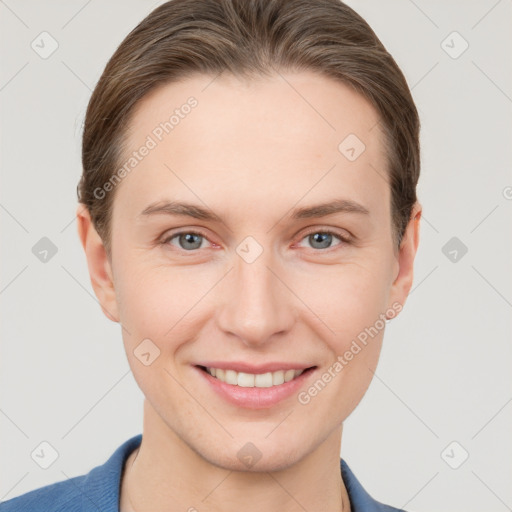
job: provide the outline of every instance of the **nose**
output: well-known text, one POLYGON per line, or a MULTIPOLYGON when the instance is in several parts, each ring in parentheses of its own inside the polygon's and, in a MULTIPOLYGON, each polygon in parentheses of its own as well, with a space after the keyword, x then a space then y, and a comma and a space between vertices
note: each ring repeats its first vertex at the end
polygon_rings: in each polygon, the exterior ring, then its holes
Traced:
POLYGON ((296 306, 293 293, 287 286, 284 277, 272 257, 270 250, 264 250, 255 261, 249 262, 235 252, 234 265, 226 278, 220 291, 223 298, 221 306, 217 311, 217 318, 218 326, 225 334, 236 337, 248 346, 254 347, 263 346, 276 337, 290 331, 296 317, 296 306))

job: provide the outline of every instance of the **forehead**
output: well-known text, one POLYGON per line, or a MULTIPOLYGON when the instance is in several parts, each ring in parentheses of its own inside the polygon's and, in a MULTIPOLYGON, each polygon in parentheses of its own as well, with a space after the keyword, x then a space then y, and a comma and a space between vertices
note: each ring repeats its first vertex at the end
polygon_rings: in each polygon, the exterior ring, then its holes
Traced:
POLYGON ((336 147, 342 137, 353 132, 368 145, 378 134, 378 130, 373 132, 379 117, 372 105, 349 85, 310 71, 292 73, 276 73, 268 77, 256 77, 252 79, 242 79, 229 74, 223 74, 216 77, 200 74, 156 87, 137 104, 131 119, 129 140, 134 146, 139 138, 151 133, 158 139, 158 126, 171 120, 171 131, 163 133, 163 138, 176 140, 185 149, 189 149, 201 138, 205 142, 221 138, 228 133, 231 139, 222 141, 226 144, 231 140, 245 140, 248 145, 267 143, 278 136, 296 151, 298 143, 307 143, 307 147, 336 147), (188 108, 187 102, 196 102, 196 107, 188 108))
POLYGON ((369 102, 347 85, 313 72, 295 72, 242 80, 231 75, 212 76, 198 75, 157 87, 139 102, 132 115, 128 132, 126 161, 130 154, 145 145, 152 148, 137 163, 118 187, 126 191, 117 191, 131 206, 139 208, 150 201, 180 196, 219 199, 219 207, 232 190, 236 190, 241 205, 252 199, 271 201, 270 193, 277 200, 287 197, 295 203, 307 194, 311 200, 324 195, 334 187, 340 187, 355 199, 373 201, 383 197, 388 199, 385 180, 385 157, 378 114, 369 102))

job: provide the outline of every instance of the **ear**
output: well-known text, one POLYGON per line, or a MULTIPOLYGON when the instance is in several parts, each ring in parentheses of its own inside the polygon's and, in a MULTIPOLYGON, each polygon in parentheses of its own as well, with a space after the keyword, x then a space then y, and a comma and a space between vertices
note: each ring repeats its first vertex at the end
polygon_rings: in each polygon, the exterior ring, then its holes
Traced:
POLYGON ((419 238, 420 222, 422 211, 422 207, 417 201, 413 208, 410 219, 403 237, 396 257, 397 261, 398 271, 395 279, 392 285, 390 297, 393 303, 397 302, 403 306, 408 296, 412 285, 414 274, 414 261, 419 243, 419 238))
POLYGON ((112 269, 104 245, 93 224, 87 207, 83 204, 79 203, 76 211, 78 235, 85 252, 92 286, 101 306, 103 313, 111 320, 115 322, 119 322, 118 308, 115 292, 112 269))

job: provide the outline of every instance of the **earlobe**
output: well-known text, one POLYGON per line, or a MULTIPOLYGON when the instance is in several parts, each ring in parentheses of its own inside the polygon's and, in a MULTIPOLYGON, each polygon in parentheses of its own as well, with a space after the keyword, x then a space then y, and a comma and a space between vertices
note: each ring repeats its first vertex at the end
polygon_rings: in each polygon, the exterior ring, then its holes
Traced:
POLYGON ((398 264, 398 273, 392 285, 391 297, 394 302, 398 302, 403 306, 410 292, 414 276, 414 262, 419 242, 420 221, 422 212, 421 204, 417 203, 414 207, 408 224, 397 256, 398 264))
POLYGON ((93 224, 87 207, 83 204, 79 202, 76 212, 78 236, 85 252, 91 283, 97 298, 104 314, 111 320, 115 322, 119 322, 118 308, 114 285, 112 269, 102 239, 98 234, 93 224))

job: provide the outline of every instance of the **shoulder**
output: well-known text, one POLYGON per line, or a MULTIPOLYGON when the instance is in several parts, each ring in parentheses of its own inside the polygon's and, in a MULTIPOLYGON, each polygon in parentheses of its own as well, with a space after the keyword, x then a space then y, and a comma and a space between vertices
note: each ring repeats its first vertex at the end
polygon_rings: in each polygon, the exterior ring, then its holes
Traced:
POLYGON ((0 503, 0 512, 29 512, 36 511, 55 512, 66 511, 71 512, 80 511, 82 506, 82 499, 80 491, 86 475, 82 475, 68 480, 55 483, 30 491, 24 494, 0 503))
POLYGON ((344 459, 340 459, 340 464, 342 477, 348 493, 352 512, 406 512, 405 510, 393 507, 382 503, 373 498, 364 488, 352 471, 344 459))
POLYGON ((139 446, 143 436, 139 434, 126 441, 113 452, 106 462, 92 469, 89 473, 64 480, 30 491, 22 495, 0 502, 0 512, 85 512, 89 511, 118 512, 120 484, 125 461, 133 450, 139 446))

